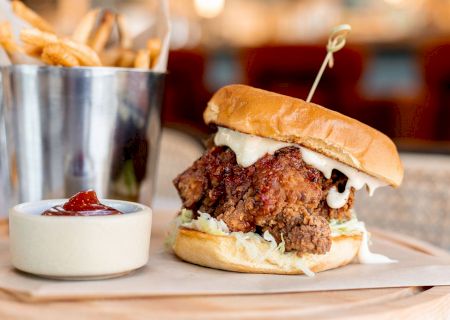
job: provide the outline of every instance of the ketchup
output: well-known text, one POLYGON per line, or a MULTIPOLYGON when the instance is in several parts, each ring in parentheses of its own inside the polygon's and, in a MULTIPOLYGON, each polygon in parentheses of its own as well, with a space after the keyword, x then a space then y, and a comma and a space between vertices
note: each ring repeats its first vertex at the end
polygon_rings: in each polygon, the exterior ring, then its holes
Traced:
POLYGON ((78 193, 73 196, 64 204, 55 206, 43 212, 42 215, 49 216, 96 216, 113 215, 122 214, 124 213, 111 207, 101 204, 98 199, 95 191, 91 190, 87 190, 78 193))

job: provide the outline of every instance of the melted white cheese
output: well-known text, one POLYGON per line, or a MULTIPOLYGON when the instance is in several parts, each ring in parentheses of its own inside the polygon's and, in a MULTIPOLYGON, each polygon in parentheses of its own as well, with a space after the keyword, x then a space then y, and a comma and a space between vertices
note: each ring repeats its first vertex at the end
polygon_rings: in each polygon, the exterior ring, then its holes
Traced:
POLYGON ((340 192, 335 188, 330 189, 327 198, 327 202, 328 206, 335 209, 340 208, 346 204, 352 187, 357 190, 367 186, 370 195, 372 195, 376 188, 387 185, 387 184, 379 180, 340 162, 308 149, 297 144, 282 142, 267 138, 265 138, 243 133, 222 127, 219 127, 214 139, 214 143, 218 146, 227 146, 235 152, 237 163, 243 167, 247 167, 253 164, 265 155, 275 153, 276 151, 285 147, 293 146, 299 148, 302 154, 303 160, 309 165, 320 171, 327 179, 331 177, 332 171, 335 169, 347 176, 348 180, 344 191, 340 192))

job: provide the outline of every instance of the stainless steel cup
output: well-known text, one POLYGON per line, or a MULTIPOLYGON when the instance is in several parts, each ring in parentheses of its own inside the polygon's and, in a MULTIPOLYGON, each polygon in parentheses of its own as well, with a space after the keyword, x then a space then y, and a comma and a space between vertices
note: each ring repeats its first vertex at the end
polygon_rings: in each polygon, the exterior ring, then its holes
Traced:
POLYGON ((165 74, 133 69, 111 68, 67 68, 25 65, 1 67, 0 114, 0 182, 10 206, 16 203, 42 199, 67 197, 82 189, 94 188, 101 197, 137 201, 146 184, 144 202, 149 203, 152 195, 159 144, 160 122, 160 111, 164 87, 165 74))

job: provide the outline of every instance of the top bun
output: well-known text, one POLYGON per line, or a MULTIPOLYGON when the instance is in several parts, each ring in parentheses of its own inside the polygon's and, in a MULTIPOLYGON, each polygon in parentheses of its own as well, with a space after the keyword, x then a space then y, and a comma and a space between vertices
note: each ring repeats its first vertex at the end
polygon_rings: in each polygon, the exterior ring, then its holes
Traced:
POLYGON ((218 90, 209 102, 204 113, 204 119, 206 123, 226 127, 240 132, 287 142, 298 144, 332 158, 384 181, 396 187, 401 184, 403 177, 403 168, 395 145, 386 135, 356 120, 318 105, 295 98, 243 85, 229 85, 218 90))

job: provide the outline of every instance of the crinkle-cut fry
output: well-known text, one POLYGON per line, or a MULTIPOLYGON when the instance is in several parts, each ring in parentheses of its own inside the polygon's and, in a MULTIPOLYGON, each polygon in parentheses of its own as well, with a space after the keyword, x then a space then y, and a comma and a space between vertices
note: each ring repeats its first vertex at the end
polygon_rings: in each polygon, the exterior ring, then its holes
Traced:
POLYGON ((136 68, 149 69, 151 64, 150 51, 147 49, 142 49, 138 51, 134 62, 134 67, 136 68))
POLYGON ((128 26, 126 19, 123 15, 119 14, 117 14, 116 19, 119 33, 120 43, 120 47, 123 48, 127 49, 131 47, 132 43, 132 38, 129 31, 128 26))
POLYGON ((33 28, 31 29, 25 29, 21 30, 20 34, 20 38, 24 44, 30 45, 42 49, 49 44, 56 43, 58 42, 58 37, 54 34, 42 31, 33 28))
POLYGON ((90 10, 81 20, 77 26, 72 34, 71 39, 75 41, 80 43, 87 44, 90 36, 96 24, 99 15, 101 11, 97 7, 97 9, 90 10))
POLYGON ((100 53, 104 49, 110 37, 112 30, 115 18, 114 14, 107 10, 106 10, 103 15, 101 24, 94 33, 92 37, 89 41, 89 45, 95 52, 100 53))
POLYGON ((161 51, 161 45, 162 47, 161 40, 158 38, 152 38, 147 41, 147 48, 149 49, 150 53, 151 61, 152 63, 151 68, 152 66, 153 68, 157 61, 161 51))
POLYGON ((27 22, 34 27, 40 30, 52 33, 55 33, 53 27, 44 19, 20 1, 16 0, 13 0, 11 4, 13 12, 19 17, 27 22))
POLYGON ((69 52, 76 57, 82 66, 101 66, 102 64, 96 52, 92 49, 86 45, 72 41, 68 39, 63 39, 58 42, 69 52))
POLYGON ((59 43, 53 43, 44 47, 41 58, 43 62, 51 65, 67 67, 75 67, 80 65, 76 57, 65 47, 59 43))
POLYGON ((116 64, 117 67, 130 68, 134 66, 135 59, 136 57, 136 53, 133 51, 129 49, 126 49, 122 50, 121 54, 116 64))

